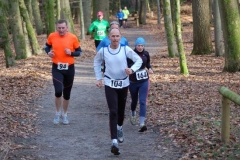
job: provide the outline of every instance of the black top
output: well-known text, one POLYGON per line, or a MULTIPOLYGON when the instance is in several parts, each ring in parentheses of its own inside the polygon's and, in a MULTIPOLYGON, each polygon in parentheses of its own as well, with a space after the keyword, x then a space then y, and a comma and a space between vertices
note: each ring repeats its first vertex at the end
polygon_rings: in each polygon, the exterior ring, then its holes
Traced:
MULTIPOLYGON (((141 75, 137 75, 138 71, 140 71, 146 68, 149 69, 151 68, 150 61, 150 57, 148 52, 144 50, 141 52, 139 52, 135 49, 133 50, 141 57, 143 62, 142 65, 139 70, 135 71, 134 73, 129 76, 130 83, 131 82, 140 82, 147 81, 149 78, 148 77, 148 73, 146 73, 147 75, 144 75, 144 72, 143 75, 139 74, 141 75), (144 79, 140 78, 140 80, 137 80, 137 76, 147 76, 147 78, 145 77, 144 79)), ((128 60, 128 66, 129 68, 135 63, 132 60, 128 59, 127 62, 128 60)))

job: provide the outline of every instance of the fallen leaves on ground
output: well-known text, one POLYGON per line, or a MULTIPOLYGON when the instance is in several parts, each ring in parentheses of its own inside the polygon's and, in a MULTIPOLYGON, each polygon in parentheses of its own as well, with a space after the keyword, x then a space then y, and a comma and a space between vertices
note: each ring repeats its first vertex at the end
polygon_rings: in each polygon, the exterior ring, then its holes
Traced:
MULTIPOLYGON (((37 119, 37 107, 34 101, 43 94, 48 81, 51 80, 51 60, 46 54, 36 55, 31 57, 24 60, 20 60, 16 61, 16 66, 8 68, 5 68, 3 51, 1 49, 0 54, 1 63, 0 76, 0 141, 0 158, 3 158, 12 150, 23 148, 26 146, 14 143, 14 140, 20 137, 27 139, 32 135, 38 133, 38 128, 36 128, 35 123, 37 119)), ((88 37, 85 41, 81 44, 84 49, 84 53, 81 57, 81 60, 87 59, 92 59, 95 54, 95 50, 93 40, 88 37)), ((38 37, 42 49, 45 43, 46 37, 45 38, 42 35, 38 37)))
MULTIPOLYGON (((218 92, 218 87, 223 86, 227 87, 236 93, 240 93, 239 72, 233 73, 222 72, 224 65, 224 58, 212 55, 196 56, 190 55, 192 47, 192 35, 191 24, 184 25, 183 32, 185 52, 187 57, 188 68, 190 75, 186 77, 180 74, 179 58, 169 58, 167 52, 165 34, 162 28, 157 25, 150 24, 143 27, 148 29, 152 32, 156 32, 156 36, 160 41, 162 46, 158 53, 151 57, 154 74, 150 76, 151 82, 148 100, 148 108, 147 125, 159 126, 161 136, 164 142, 159 141, 159 146, 166 146, 166 142, 182 150, 182 160, 189 159, 225 159, 229 158, 240 159, 240 147, 239 143, 240 127, 239 123, 240 119, 238 108, 235 104, 231 103, 231 130, 230 143, 226 145, 221 142, 221 96, 218 92)), ((33 100, 42 95, 47 82, 51 79, 51 63, 49 58, 44 54, 31 57, 25 60, 18 60, 16 66, 6 69, 3 66, 0 71, 0 146, 1 154, 6 154, 11 150, 22 148, 24 146, 14 143, 14 137, 21 137, 26 138, 39 131, 34 124, 37 117, 37 111, 33 100)), ((82 60, 87 59, 91 61, 95 53, 93 41, 88 38, 81 42, 84 54, 80 59, 82 60)))

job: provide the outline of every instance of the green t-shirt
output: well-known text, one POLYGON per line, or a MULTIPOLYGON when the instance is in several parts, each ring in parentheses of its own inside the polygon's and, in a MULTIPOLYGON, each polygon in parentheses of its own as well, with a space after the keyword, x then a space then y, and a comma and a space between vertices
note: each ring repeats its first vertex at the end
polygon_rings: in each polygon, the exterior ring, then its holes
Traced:
POLYGON ((90 33, 94 32, 94 39, 97 40, 101 40, 105 37, 107 36, 108 31, 110 27, 110 26, 108 22, 109 21, 104 20, 100 21, 98 19, 96 20, 90 25, 89 30, 90 33))
POLYGON ((129 11, 130 10, 124 9, 121 11, 125 14, 124 15, 123 19, 128 19, 129 13, 130 15, 129 11))

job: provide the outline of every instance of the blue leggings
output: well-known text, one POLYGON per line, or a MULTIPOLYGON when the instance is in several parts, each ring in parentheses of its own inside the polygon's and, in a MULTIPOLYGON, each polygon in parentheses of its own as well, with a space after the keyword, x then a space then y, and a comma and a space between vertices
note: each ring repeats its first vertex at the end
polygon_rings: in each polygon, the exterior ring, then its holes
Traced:
POLYGON ((61 97, 63 93, 63 97, 65 100, 69 100, 70 98, 71 91, 74 79, 75 71, 75 69, 74 64, 70 65, 68 70, 59 70, 57 69, 57 65, 53 63, 52 68, 52 73, 53 81, 55 92, 55 97, 61 97))
POLYGON ((136 111, 137 103, 139 98, 140 108, 139 116, 142 117, 146 117, 146 103, 148 94, 149 84, 149 80, 146 81, 137 83, 131 83, 130 81, 129 89, 131 96, 132 100, 131 105, 131 109, 132 111, 136 111))

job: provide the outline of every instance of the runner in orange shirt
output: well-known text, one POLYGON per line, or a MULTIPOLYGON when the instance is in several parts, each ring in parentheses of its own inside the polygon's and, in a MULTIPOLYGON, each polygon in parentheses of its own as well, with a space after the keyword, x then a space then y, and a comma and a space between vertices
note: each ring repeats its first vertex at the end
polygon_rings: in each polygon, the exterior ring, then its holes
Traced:
POLYGON ((47 42, 45 48, 45 50, 48 56, 52 58, 52 73, 53 81, 55 92, 55 98, 56 114, 53 120, 54 124, 59 124, 61 116, 62 116, 62 122, 63 124, 67 124, 69 123, 67 115, 68 108, 71 91, 74 79, 75 72, 74 61, 74 57, 80 56, 82 52, 81 49, 80 44, 77 37, 73 34, 69 32, 68 31, 67 21, 62 19, 63 20, 59 20, 56 24, 56 30, 58 31, 51 33, 48 37, 47 42), (61 112, 61 105, 63 109, 63 110, 62 114, 61 112), (62 96, 63 94, 63 98, 62 100, 62 96))

